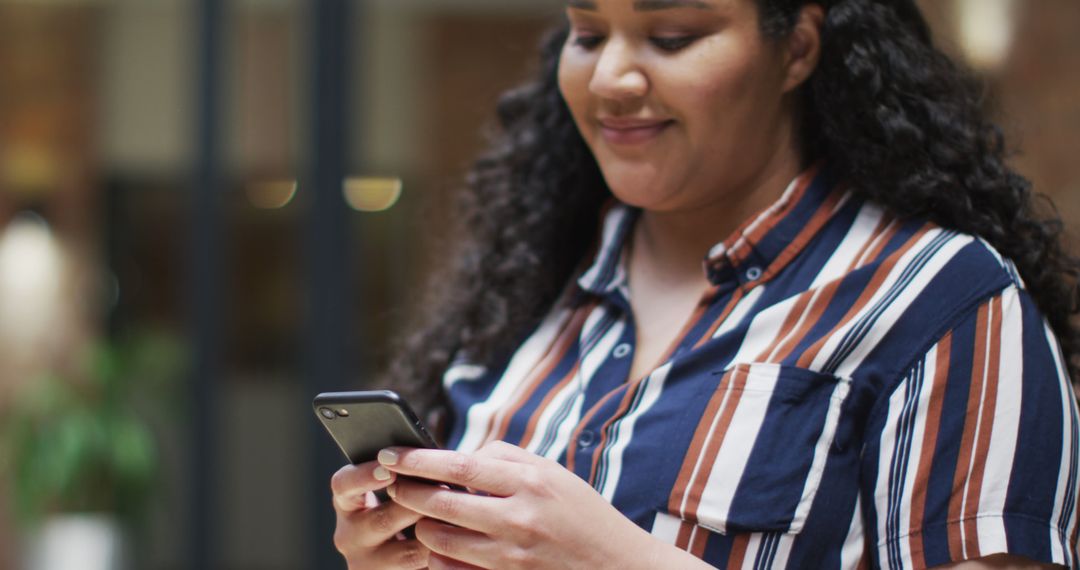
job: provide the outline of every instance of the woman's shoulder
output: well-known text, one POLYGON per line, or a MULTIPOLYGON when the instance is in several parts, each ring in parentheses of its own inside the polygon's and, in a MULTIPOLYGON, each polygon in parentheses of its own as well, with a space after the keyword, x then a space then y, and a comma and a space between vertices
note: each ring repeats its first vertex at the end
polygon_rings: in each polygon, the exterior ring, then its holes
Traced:
POLYGON ((850 373, 872 371, 883 376, 894 376, 950 332, 973 321, 988 304, 999 298, 1022 299, 1027 308, 1037 313, 1015 264, 985 239, 918 218, 897 219, 873 205, 865 205, 855 221, 848 220, 840 231, 826 232, 818 246, 808 250, 802 268, 817 273, 810 288, 794 299, 809 296, 811 305, 821 297, 829 301, 820 318, 836 325, 822 328, 826 337, 817 340, 824 349, 834 348, 845 357, 850 373))

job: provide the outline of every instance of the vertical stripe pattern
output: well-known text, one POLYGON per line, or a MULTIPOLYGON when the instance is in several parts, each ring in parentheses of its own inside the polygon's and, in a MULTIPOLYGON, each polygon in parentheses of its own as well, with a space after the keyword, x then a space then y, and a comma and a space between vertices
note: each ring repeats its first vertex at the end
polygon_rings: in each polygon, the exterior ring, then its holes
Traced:
POLYGON ((1043 563, 1076 564, 1080 432, 1075 397, 1057 342, 1012 265, 983 240, 917 220, 900 220, 874 204, 859 201, 820 164, 793 181, 780 198, 708 251, 702 265, 710 282, 695 311, 647 375, 630 378, 637 330, 624 254, 640 211, 615 201, 604 209, 594 258, 532 334, 500 368, 458 360, 446 373, 444 384, 455 414, 450 445, 470 453, 492 440, 504 440, 561 463, 652 536, 722 568, 923 568, 1007 551, 1043 563))

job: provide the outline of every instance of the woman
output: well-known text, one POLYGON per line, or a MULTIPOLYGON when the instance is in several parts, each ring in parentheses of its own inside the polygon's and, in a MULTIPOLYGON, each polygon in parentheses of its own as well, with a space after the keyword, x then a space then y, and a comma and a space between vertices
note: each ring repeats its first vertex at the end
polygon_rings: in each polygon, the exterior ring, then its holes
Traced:
POLYGON ((547 42, 539 82, 507 96, 498 108, 505 138, 474 169, 462 220, 466 239, 455 262, 438 281, 428 320, 408 341, 392 374, 433 408, 450 410, 449 451, 386 449, 375 463, 343 468, 333 479, 338 548, 354 568, 779 568, 934 567, 983 568, 1076 566, 1077 415, 1072 388, 1080 335, 1068 320, 1076 312, 1078 263, 1061 251, 1059 222, 1035 214, 1027 182, 1004 165, 1001 137, 979 110, 979 93, 931 43, 924 20, 911 0, 569 0, 568 26, 547 42), (416 483, 411 475, 471 487, 476 494, 416 483), (371 492, 385 487, 393 500, 378 506, 371 492), (415 540, 398 533, 415 523, 415 540))

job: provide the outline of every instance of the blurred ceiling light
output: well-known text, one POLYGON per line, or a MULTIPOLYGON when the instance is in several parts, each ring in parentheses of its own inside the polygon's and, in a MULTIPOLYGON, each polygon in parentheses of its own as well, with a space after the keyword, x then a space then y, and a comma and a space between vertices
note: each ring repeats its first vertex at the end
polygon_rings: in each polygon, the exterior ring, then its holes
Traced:
POLYGON ((1018 3, 1014 0, 955 0, 956 18, 959 27, 958 32, 960 44, 968 61, 974 68, 985 71, 997 68, 1005 60, 1013 39, 1015 13, 1018 3))
POLYGON ((31 341, 47 333, 57 314, 63 270, 63 258, 61 250, 48 225, 40 216, 30 213, 24 213, 17 216, 0 235, 0 314, 5 315, 0 324, 0 332, 9 340, 31 341))
POLYGON ((253 206, 260 209, 278 209, 283 208, 289 204, 295 196, 298 188, 298 183, 294 180, 269 180, 249 183, 246 188, 247 197, 253 206))
POLYGON ((403 184, 401 178, 393 177, 351 177, 344 181, 343 190, 346 201, 353 209, 363 212, 378 212, 385 211, 393 207, 399 200, 402 192, 403 184))

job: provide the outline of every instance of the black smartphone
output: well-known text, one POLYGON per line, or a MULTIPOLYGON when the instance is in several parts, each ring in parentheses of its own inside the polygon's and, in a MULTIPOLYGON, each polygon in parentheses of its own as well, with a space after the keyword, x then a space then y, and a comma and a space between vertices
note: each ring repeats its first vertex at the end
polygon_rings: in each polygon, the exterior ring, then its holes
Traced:
POLYGON ((344 454, 351 464, 357 464, 376 460, 378 452, 386 447, 397 446, 424 448, 435 448, 439 447, 412 409, 400 395, 390 390, 339 392, 319 394, 313 401, 313 408, 317 417, 344 454))

